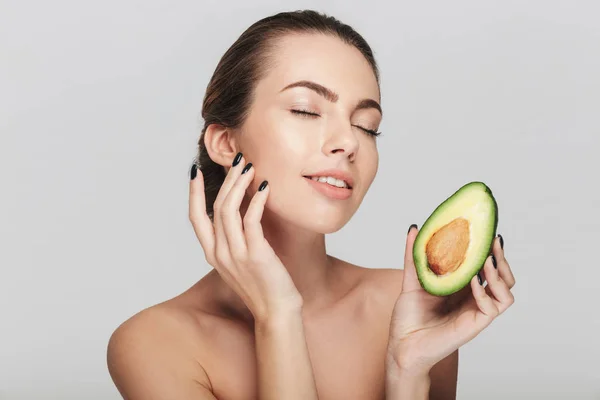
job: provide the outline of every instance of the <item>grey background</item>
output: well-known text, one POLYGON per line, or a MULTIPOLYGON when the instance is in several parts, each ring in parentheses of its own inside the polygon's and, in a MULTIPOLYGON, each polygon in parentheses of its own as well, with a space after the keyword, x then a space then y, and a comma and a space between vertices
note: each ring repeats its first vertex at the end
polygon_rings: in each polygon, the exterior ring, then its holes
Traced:
POLYGON ((505 250, 517 278, 515 305, 461 351, 458 394, 460 399, 600 399, 598 265, 600 193, 598 189, 600 134, 600 4, 595 1, 534 1, 304 2, 144 1, 129 0, 94 2, 60 1, 0 1, 0 191, 0 399, 119 399, 105 364, 107 340, 117 325, 139 310, 177 295, 209 271, 187 218, 188 174, 200 129, 200 107, 206 86, 220 56, 252 22, 278 11, 311 8, 329 13, 356 28, 372 45, 382 73, 383 136, 378 139, 381 158, 379 173, 359 212, 344 229, 328 237, 328 252, 363 266, 401 268, 406 230, 412 222, 421 224, 441 201, 467 181, 482 180, 493 189, 500 207, 499 231, 506 240, 505 250))

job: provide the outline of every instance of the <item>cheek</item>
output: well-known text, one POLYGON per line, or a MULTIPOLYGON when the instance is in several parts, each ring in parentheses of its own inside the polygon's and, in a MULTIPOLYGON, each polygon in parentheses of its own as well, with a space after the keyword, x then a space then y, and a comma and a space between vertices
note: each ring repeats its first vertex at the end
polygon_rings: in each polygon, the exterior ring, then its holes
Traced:
POLYGON ((375 146, 369 147, 364 145, 361 149, 363 158, 361 165, 358 169, 360 171, 362 180, 370 186, 374 179, 377 173, 379 164, 379 156, 377 148, 375 146))
POLYGON ((252 156, 256 165, 263 166, 258 169, 266 172, 270 175, 274 173, 277 174, 278 169, 286 169, 289 167, 301 169, 307 167, 300 165, 310 152, 316 151, 311 148, 310 138, 307 137, 306 133, 302 134, 281 124, 253 136, 245 144, 248 154, 252 156))
MULTIPOLYGON (((291 154, 304 152, 310 144, 311 138, 307 129, 306 125, 301 125, 298 120, 292 119, 299 117, 281 116, 275 120, 276 122, 272 125, 268 135, 268 139, 272 144, 274 149, 284 154, 291 154)), ((315 137, 313 135, 312 140, 314 141, 315 137)))

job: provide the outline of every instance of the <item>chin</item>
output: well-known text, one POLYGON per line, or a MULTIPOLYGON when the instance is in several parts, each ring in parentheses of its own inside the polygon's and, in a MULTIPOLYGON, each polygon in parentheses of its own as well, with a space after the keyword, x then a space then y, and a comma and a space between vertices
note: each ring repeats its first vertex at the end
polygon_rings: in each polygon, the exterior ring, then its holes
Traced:
POLYGON ((274 218, 307 231, 324 234, 337 232, 346 225, 358 208, 356 193, 353 198, 342 200, 333 200, 322 198, 320 194, 316 194, 311 191, 299 190, 288 181, 282 185, 282 190, 272 189, 266 204, 266 211, 274 218))
POLYGON ((305 204, 295 208, 288 206, 278 210, 272 210, 277 217, 304 230, 322 234, 327 234, 337 232, 347 224, 353 214, 347 209, 341 207, 337 210, 325 209, 316 211, 305 204))
POLYGON ((345 219, 340 221, 329 221, 325 219, 318 220, 315 218, 312 222, 310 229, 318 233, 325 234, 335 233, 344 227, 347 223, 349 219, 345 219))

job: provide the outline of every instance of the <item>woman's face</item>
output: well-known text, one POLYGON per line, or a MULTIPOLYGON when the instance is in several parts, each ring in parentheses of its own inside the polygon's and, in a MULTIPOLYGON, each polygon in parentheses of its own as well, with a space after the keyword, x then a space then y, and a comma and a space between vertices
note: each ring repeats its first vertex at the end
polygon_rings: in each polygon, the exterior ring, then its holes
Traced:
POLYGON ((376 138, 361 128, 377 131, 381 121, 381 113, 377 108, 380 98, 379 89, 372 68, 359 50, 332 36, 299 34, 284 37, 278 43, 272 65, 257 86, 249 115, 237 139, 247 161, 254 163, 255 177, 248 194, 253 195, 264 178, 269 181, 270 193, 265 207, 280 218, 309 230, 324 233, 335 232, 345 225, 360 205, 376 174, 378 166, 378 154, 376 138), (313 182, 305 176, 329 176, 324 170, 337 170, 348 175, 352 181, 352 189, 336 189, 325 183, 313 182), (318 90, 318 84, 337 94, 335 99, 318 90), (284 89, 290 85, 302 81, 314 83, 313 89, 301 85, 284 89), (314 113, 319 116, 298 114, 292 110, 314 113), (330 194, 327 189, 333 189, 335 193, 330 194), (363 107, 357 107, 362 101, 363 107))

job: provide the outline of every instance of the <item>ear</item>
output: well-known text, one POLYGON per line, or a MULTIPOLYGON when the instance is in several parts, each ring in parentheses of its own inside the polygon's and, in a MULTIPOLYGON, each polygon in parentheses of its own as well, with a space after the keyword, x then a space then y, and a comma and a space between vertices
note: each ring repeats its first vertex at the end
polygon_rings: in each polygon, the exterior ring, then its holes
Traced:
POLYGON ((239 146, 238 145, 233 130, 218 124, 212 124, 207 127, 204 136, 204 144, 211 159, 216 163, 226 168, 231 167, 233 160, 237 154, 239 146))

